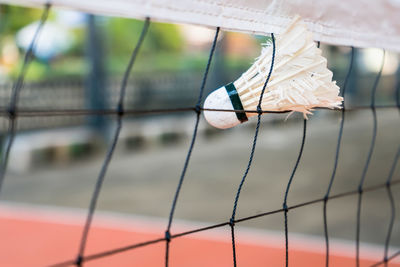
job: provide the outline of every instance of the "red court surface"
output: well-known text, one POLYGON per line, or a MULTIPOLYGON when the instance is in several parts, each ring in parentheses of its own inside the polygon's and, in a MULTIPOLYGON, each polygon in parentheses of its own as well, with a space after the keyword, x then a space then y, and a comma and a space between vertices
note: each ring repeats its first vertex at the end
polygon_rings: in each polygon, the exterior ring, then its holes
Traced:
MULTIPOLYGON (((77 210, 8 204, 2 204, 0 208, 0 266, 4 267, 15 266, 46 266, 67 260, 73 260, 76 256, 85 216, 83 210, 77 210)), ((99 212, 96 216, 90 233, 86 251, 86 255, 100 252, 162 237, 166 224, 165 220, 99 212)), ((172 240, 170 254, 170 266, 176 267, 187 266, 195 267, 206 266, 232 266, 232 251, 229 226, 221 228, 178 238, 172 240)), ((237 248, 238 266, 284 266, 285 253, 283 233, 254 230, 237 226, 237 248)), ((83 266, 164 266, 165 241, 87 262, 83 266)), ((325 266, 324 239, 307 237, 296 234, 290 234, 290 266, 304 267, 309 266, 325 266)), ((331 244, 332 250, 330 266, 355 266, 354 251, 354 242, 348 242, 333 240, 331 244)), ((362 257, 361 266, 369 266, 382 258, 382 249, 374 246, 362 244, 362 257)), ((200 224, 178 221, 173 228, 173 234, 204 226, 200 224)), ((389 266, 400 266, 400 262, 396 258, 389 266)))

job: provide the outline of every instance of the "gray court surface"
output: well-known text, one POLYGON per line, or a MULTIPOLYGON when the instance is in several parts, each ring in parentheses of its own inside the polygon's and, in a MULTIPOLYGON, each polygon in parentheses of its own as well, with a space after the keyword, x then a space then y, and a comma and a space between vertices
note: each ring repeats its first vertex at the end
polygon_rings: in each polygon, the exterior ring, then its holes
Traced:
MULTIPOLYGON (((176 208, 175 218, 212 223, 228 221, 231 215, 235 194, 247 164, 254 132, 254 124, 249 124, 209 136, 200 131, 176 208)), ((167 221, 172 201, 190 141, 189 136, 182 141, 161 146, 154 145, 128 152, 119 147, 109 167, 97 207, 101 210, 161 217, 167 221)), ((286 185, 296 160, 301 142, 303 122, 299 116, 292 116, 285 122, 285 114, 279 122, 264 122, 261 127, 254 160, 239 200, 237 218, 248 216, 281 208, 286 185)), ((0 199, 6 201, 57 206, 87 208, 105 152, 103 151, 95 156, 72 164, 40 167, 24 173, 8 172, 0 199)), ((307 124, 307 134, 304 154, 289 192, 288 201, 289 206, 324 197, 333 167, 339 125, 340 112, 319 111, 307 124)), ((347 113, 337 175, 332 188, 332 195, 357 189, 370 144, 372 133, 372 118, 370 110, 347 113)), ((398 112, 393 109, 380 109, 378 113, 378 133, 375 149, 365 182, 365 187, 385 183, 400 141, 400 120, 398 112)), ((389 222, 390 210, 386 188, 364 193, 362 206, 361 241, 383 245, 389 222)), ((355 240, 357 194, 328 201, 329 232, 331 237, 355 240)), ((289 212, 289 231, 314 235, 323 235, 322 202, 294 209, 289 212)), ((240 223, 244 226, 283 231, 283 213, 271 215, 240 223)), ((396 217, 391 243, 400 247, 400 216, 396 217)), ((400 184, 392 187, 398 211, 400 209, 400 184)), ((393 176, 393 180, 400 179, 400 165, 393 176)))

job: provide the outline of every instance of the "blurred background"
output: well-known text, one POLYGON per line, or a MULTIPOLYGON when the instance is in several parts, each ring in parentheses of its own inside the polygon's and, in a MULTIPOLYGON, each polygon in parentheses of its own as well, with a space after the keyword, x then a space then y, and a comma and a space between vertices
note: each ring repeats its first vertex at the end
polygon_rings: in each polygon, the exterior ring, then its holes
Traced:
MULTIPOLYGON (((116 109, 122 77, 144 21, 120 18, 95 16, 73 11, 52 10, 38 41, 34 59, 29 68, 18 106, 22 109, 56 110, 83 109, 116 109)), ((0 197, 2 203, 13 205, 87 209, 93 189, 115 126, 115 116, 75 116, 67 115, 52 117, 18 117, 18 133, 12 148, 7 173, 0 197)), ((126 116, 116 152, 109 167, 99 201, 98 210, 157 218, 166 223, 195 122, 195 112, 174 112, 161 114, 126 116)), ((194 107, 215 30, 202 27, 152 22, 130 77, 124 108, 140 110, 194 107)), ((176 219, 207 223, 225 222, 230 218, 235 194, 248 160, 255 127, 254 120, 230 130, 211 129, 202 119, 196 144, 176 210, 176 219)), ((302 135, 303 117, 294 113, 285 121, 287 114, 266 114, 263 119, 254 162, 241 196, 238 208, 238 218, 281 208, 286 185, 297 157, 302 135)), ((317 110, 309 120, 305 151, 288 198, 289 206, 325 196, 333 166, 341 113, 337 111, 317 110)), ((378 135, 375 149, 367 175, 365 187, 386 182, 400 139, 400 117, 396 109, 395 86, 399 76, 399 55, 387 50, 382 75, 377 92, 376 105, 393 107, 378 110, 378 135)), ((19 72, 26 51, 36 29, 42 10, 0 5, 0 107, 8 107, 12 85, 19 72)), ((337 175, 332 188, 332 194, 356 190, 366 160, 372 134, 372 112, 367 109, 347 112, 337 175)), ((206 88, 205 96, 213 90, 233 81, 252 64, 268 37, 228 32, 223 32, 219 39, 206 88)), ((346 93, 346 106, 369 106, 371 99, 371 89, 380 67, 382 51, 378 49, 355 49, 355 64, 346 93)), ((362 217, 361 241, 377 245, 384 243, 389 222, 390 208, 385 188, 364 194, 362 217)), ((331 200, 328 207, 330 237, 354 241, 357 195, 331 200)), ((315 204, 294 210, 289 213, 289 231, 318 237, 323 235, 322 204, 315 204)), ((337 83, 342 87, 350 60, 350 48, 321 44, 321 48, 337 83)), ((240 223, 247 227, 282 232, 284 227, 281 213, 240 223)), ((400 218, 396 217, 391 244, 400 247, 400 218)), ((0 117, 1 138, 4 143, 9 120, 5 117, 0 117)), ((399 204, 400 191, 393 185, 394 196, 399 204)), ((396 168, 393 180, 400 178, 400 168, 396 168)))

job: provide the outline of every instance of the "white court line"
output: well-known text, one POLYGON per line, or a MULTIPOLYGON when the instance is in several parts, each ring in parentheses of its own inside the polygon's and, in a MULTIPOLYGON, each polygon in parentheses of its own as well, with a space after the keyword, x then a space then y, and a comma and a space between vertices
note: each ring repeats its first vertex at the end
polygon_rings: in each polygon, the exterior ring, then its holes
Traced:
MULTIPOLYGON (((0 218, 19 219, 18 220, 52 223, 63 225, 83 226, 87 214, 87 210, 78 208, 61 207, 29 204, 3 201, 0 204, 0 218)), ((132 232, 150 233, 148 234, 160 233, 160 237, 164 237, 164 231, 167 224, 167 218, 136 215, 104 211, 96 211, 93 222, 93 227, 115 230, 120 230, 132 232)), ((237 240, 242 244, 255 245, 268 248, 273 247, 279 249, 284 249, 284 232, 257 229, 236 225, 237 240)), ((294 250, 321 254, 325 254, 325 239, 322 237, 296 233, 289 233, 290 248, 294 250)), ((227 243, 231 243, 229 226, 227 226, 186 236, 186 238, 217 241, 227 243)), ((352 258, 355 256, 355 242, 348 240, 330 238, 331 255, 352 258)), ((383 246, 379 245, 361 242, 361 259, 380 261, 383 257, 383 246)), ((176 219, 173 224, 173 229, 179 229, 174 234, 199 228, 211 225, 213 223, 207 223, 176 219)), ((389 254, 397 252, 400 248, 392 246, 389 254)), ((395 258, 391 262, 396 263, 400 263, 400 258, 395 258)))

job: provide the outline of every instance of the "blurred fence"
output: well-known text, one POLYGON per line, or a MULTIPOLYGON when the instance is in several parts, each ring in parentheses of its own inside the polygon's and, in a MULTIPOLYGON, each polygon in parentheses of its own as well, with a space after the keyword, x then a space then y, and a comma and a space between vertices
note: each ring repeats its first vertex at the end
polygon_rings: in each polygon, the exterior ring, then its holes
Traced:
MULTIPOLYGON (((174 108, 191 106, 196 100, 196 94, 194 93, 198 86, 198 81, 202 78, 200 73, 167 73, 155 75, 149 74, 134 77, 128 82, 125 104, 127 109, 174 108)), ((64 79, 66 80, 31 82, 26 83, 21 91, 18 107, 22 109, 47 110, 56 110, 73 109, 75 110, 103 108, 94 106, 87 100, 91 97, 86 87, 86 81, 83 79, 64 79)), ((19 118, 18 130, 23 130, 38 129, 70 126, 87 124, 89 119, 85 116, 62 116, 50 117, 39 117, 19 118)), ((105 91, 96 92, 98 97, 106 99, 107 108, 112 108, 117 106, 121 78, 115 77, 108 80, 108 85, 105 91)), ((12 85, 11 83, 0 84, 0 107, 8 107, 12 85)), ((7 129, 8 122, 4 116, 1 121, 1 130, 7 129)))
MULTIPOLYGON (((70 78, 36 82, 26 82, 21 91, 18 106, 21 109, 44 110, 76 110, 107 109, 116 108, 120 89, 121 77, 109 77, 105 91, 89 92, 85 78, 70 78), (105 99, 105 107, 94 106, 93 101, 88 101, 94 97, 105 99)), ((141 110, 150 109, 162 109, 192 107, 196 101, 198 86, 202 74, 198 72, 188 71, 186 72, 156 73, 144 73, 134 75, 128 82, 125 100, 125 108, 141 110)), ((19 117, 18 122, 18 130, 27 130, 86 125, 92 123, 95 116, 69 116, 59 116, 19 117)), ((350 84, 347 94, 347 102, 349 106, 369 105, 369 90, 363 90, 369 88, 374 76, 369 73, 359 73, 353 75, 349 82, 350 84)), ((386 105, 395 104, 394 91, 397 76, 391 75, 382 76, 376 98, 377 105, 386 105)), ((231 69, 221 74, 218 70, 214 70, 206 87, 205 96, 212 90, 228 82, 236 79, 243 70, 237 69, 231 69)), ((11 93, 12 83, 0 83, 0 108, 6 108, 9 103, 11 93)), ((341 88, 344 79, 345 70, 341 68, 332 68, 334 75, 334 80, 338 80, 338 84, 341 88)), ((0 117, 1 132, 8 127, 8 117, 0 117)), ((162 114, 162 116, 177 116, 182 113, 162 114)), ((136 119, 132 115, 129 119, 136 119)))

